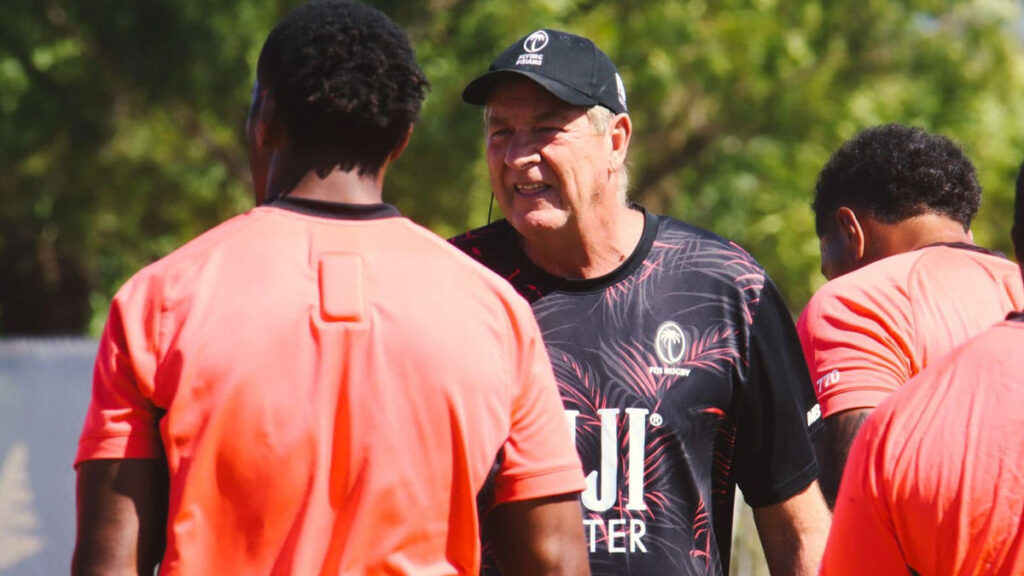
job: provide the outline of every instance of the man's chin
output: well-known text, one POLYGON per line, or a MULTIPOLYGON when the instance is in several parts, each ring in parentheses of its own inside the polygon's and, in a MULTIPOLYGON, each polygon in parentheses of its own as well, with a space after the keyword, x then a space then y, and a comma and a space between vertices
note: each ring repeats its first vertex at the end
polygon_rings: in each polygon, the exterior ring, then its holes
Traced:
POLYGON ((527 211, 512 215, 508 220, 521 234, 526 235, 556 231, 565 227, 567 220, 567 216, 564 211, 548 207, 545 209, 536 209, 527 211))

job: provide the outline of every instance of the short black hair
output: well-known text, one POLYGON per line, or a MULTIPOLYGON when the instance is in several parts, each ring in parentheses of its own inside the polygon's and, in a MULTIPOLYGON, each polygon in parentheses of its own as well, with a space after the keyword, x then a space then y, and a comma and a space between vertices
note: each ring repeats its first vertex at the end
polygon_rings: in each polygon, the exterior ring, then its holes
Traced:
POLYGON ((400 146, 418 115, 429 83, 416 61, 414 52, 404 31, 378 10, 350 0, 320 0, 297 7, 285 16, 270 33, 262 48, 257 67, 257 76, 262 87, 273 90, 291 146, 297 149, 330 153, 333 161, 343 170, 357 169, 361 175, 376 174, 392 152, 400 146))
POLYGON ((842 145, 832 156, 818 176, 812 207, 816 218, 816 230, 819 237, 829 231, 833 221, 830 217, 841 205, 862 212, 883 223, 892 224, 927 213, 939 214, 958 222, 967 230, 980 205, 981 189, 974 166, 959 146, 946 137, 929 133, 922 129, 898 124, 887 124, 866 129, 842 145))

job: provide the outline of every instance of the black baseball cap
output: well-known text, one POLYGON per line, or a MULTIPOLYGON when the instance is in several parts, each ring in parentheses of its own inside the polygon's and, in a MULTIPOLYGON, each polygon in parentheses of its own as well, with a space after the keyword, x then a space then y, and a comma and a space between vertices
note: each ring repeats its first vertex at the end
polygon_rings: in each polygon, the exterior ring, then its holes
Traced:
POLYGON ((498 81, 513 75, 523 76, 539 84, 554 96, 569 104, 581 106, 601 105, 616 114, 627 112, 625 88, 615 66, 606 54, 589 39, 566 32, 548 29, 540 29, 519 39, 499 55, 490 66, 488 72, 469 83, 462 93, 463 100, 469 104, 483 105, 498 81))

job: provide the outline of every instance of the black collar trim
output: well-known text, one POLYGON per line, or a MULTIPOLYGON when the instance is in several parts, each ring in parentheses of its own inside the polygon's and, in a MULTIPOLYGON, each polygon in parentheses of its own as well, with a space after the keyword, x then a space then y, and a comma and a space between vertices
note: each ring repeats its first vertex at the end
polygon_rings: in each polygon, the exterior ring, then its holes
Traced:
POLYGON ((1024 311, 1017 311, 1007 314, 1006 320, 1010 321, 1019 322, 1024 322, 1024 311))
POLYGON ((979 253, 991 255, 1003 258, 1007 256, 1002 252, 989 249, 977 245, 961 242, 936 242, 923 247, 921 248, 925 248, 937 246, 943 246, 971 251, 979 253))
POLYGON ((401 216, 399 210, 393 205, 381 203, 369 204, 339 203, 285 196, 269 202, 265 206, 283 209, 307 215, 346 220, 374 220, 401 216))

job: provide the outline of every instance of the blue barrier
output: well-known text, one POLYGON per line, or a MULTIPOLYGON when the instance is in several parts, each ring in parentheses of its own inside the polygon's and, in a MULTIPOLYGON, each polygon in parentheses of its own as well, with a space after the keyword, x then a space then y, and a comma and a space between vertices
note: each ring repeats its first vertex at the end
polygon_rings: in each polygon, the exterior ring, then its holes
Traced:
POLYGON ((72 465, 91 389, 91 376, 97 341, 84 339, 61 338, 57 339, 20 339, 0 340, 0 574, 13 576, 68 573, 75 535, 75 475, 72 465))

